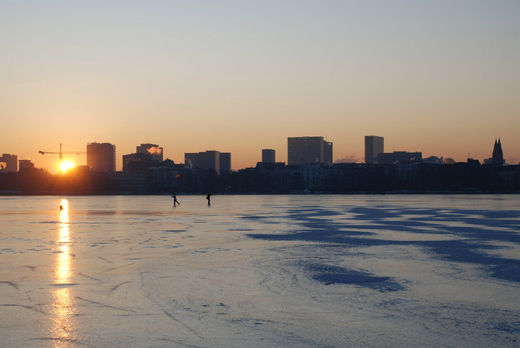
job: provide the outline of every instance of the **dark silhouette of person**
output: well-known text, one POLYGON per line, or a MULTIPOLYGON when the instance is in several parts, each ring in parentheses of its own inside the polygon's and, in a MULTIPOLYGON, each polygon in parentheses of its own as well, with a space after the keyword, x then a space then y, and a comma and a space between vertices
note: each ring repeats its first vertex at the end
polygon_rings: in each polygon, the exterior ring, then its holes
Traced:
POLYGON ((172 195, 174 207, 177 207, 175 206, 180 205, 180 203, 177 199, 175 192, 173 192, 172 195))
POLYGON ((208 206, 212 205, 211 204, 211 200, 210 202, 211 198, 211 194, 212 196, 211 192, 209 192, 206 198, 208 202, 208 206))

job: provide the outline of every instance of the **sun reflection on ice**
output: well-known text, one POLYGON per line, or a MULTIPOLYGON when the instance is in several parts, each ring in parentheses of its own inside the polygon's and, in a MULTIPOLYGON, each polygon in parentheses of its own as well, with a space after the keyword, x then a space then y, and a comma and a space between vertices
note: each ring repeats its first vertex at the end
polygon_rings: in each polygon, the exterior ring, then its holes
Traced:
POLYGON ((74 313, 74 300, 69 286, 72 274, 70 244, 70 235, 69 212, 68 200, 62 199, 60 203, 59 229, 58 232, 58 251, 54 271, 54 283, 56 287, 53 291, 54 302, 53 305, 53 317, 54 325, 52 329, 52 336, 54 339, 55 347, 62 347, 73 341, 72 334, 72 317, 74 313))

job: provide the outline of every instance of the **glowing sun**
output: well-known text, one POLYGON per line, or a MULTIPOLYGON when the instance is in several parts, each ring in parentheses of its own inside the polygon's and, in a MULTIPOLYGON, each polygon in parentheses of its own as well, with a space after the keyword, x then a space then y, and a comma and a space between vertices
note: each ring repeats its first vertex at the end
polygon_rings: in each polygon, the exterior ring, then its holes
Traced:
POLYGON ((69 170, 73 168, 75 166, 73 162, 65 160, 65 161, 62 162, 60 166, 62 173, 64 174, 69 170))

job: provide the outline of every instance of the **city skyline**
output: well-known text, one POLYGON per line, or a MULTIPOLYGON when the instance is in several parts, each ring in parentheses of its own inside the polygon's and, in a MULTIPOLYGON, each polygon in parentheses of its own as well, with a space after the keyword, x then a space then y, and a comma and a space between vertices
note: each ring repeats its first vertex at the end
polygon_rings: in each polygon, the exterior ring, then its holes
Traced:
MULTIPOLYGON (((396 163, 402 161, 423 161, 422 151, 411 152, 406 149, 384 151, 384 137, 371 135, 364 137, 365 154, 371 154, 372 160, 355 160, 351 158, 329 162, 333 155, 332 150, 333 142, 328 142, 321 136, 311 136, 287 137, 286 155, 287 161, 277 161, 289 165, 296 165, 316 163, 329 166, 335 164, 348 163, 383 164, 396 163), (374 148, 374 141, 378 142, 378 150, 374 148), (297 155, 307 157, 297 159, 297 155)), ((86 166, 95 171, 124 171, 128 161, 139 161, 151 159, 158 163, 172 158, 163 157, 164 153, 163 147, 157 144, 145 143, 135 146, 137 152, 116 155, 116 144, 107 143, 89 142, 86 146, 86 152, 67 151, 60 146, 60 151, 53 152, 39 151, 40 154, 51 154, 56 158, 57 167, 50 171, 51 173, 66 172, 65 165, 70 169, 74 166, 86 166), (70 159, 71 155, 86 155, 85 163, 70 159), (118 155, 121 159, 121 167, 116 166, 118 155), (92 147, 96 147, 95 154, 92 147), (89 165, 89 152, 91 162, 89 165)), ((251 168, 255 165, 247 167, 238 167, 231 165, 231 152, 223 152, 212 150, 206 150, 196 153, 190 152, 184 153, 183 161, 174 161, 175 164, 181 164, 189 168, 193 167, 193 161, 199 163, 196 168, 214 168, 219 173, 219 166, 206 163, 207 159, 201 160, 209 153, 224 156, 219 160, 224 162, 225 171, 251 168), (199 160, 197 156, 202 156, 199 160)), ((462 162, 477 161, 483 164, 517 165, 504 160, 501 144, 501 138, 497 137, 490 156, 483 158, 475 158, 470 155, 462 162)), ((20 160, 20 165, 36 167, 33 161, 21 158, 16 154, 9 154, 3 153, 4 158, 15 158, 8 167, 16 171, 20 160)), ((275 149, 260 149, 259 157, 257 163, 275 162, 275 149)), ((439 164, 445 159, 447 163, 458 162, 450 157, 432 155, 423 157, 426 162, 439 164)), ((5 169, 7 162, 0 156, 0 169, 5 169)))
MULTIPOLYGON (((182 164, 185 152, 225 149, 233 154, 233 169, 252 167, 260 160, 260 149, 269 148, 277 151, 277 161, 287 162, 286 137, 321 135, 334 143, 334 161, 364 161, 363 136, 376 133, 385 137, 385 151, 420 151, 425 156, 443 156, 464 162, 468 156, 481 160, 491 157, 490 144, 498 137, 502 139, 505 161, 515 164, 520 162, 520 139, 516 134, 520 128, 520 73, 518 66, 520 24, 517 19, 520 8, 519 2, 458 1, 454 2, 425 1, 419 4, 407 1, 379 2, 280 2, 169 3, 158 1, 149 3, 103 2, 73 3, 52 0, 41 5, 2 1, 0 5, 0 41, 4 53, 0 59, 0 113, 2 117, 0 153, 15 154, 53 172, 59 169, 57 156, 40 156, 37 150, 56 151, 60 142, 83 149, 90 142, 108 142, 116 145, 116 170, 122 170, 121 155, 134 153, 136 144, 154 142, 164 147, 164 156, 182 164)), ((70 157, 76 164, 86 164, 85 155, 70 157)))

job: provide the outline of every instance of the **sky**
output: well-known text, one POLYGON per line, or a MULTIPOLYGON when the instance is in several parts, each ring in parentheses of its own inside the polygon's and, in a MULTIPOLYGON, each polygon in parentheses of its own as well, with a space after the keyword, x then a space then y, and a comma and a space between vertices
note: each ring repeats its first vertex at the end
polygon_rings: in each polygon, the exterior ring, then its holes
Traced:
MULTIPOLYGON (((63 142, 65 151, 85 151, 88 142, 109 142, 116 145, 117 168, 121 170, 121 155, 134 152, 140 143, 155 143, 164 147, 165 156, 181 164, 185 153, 212 150, 232 152, 232 169, 254 166, 261 158, 261 148, 275 148, 277 161, 286 161, 288 136, 323 136, 334 143, 334 161, 364 161, 364 135, 385 136, 385 151, 422 151, 424 157, 435 155, 465 161, 468 156, 482 160, 491 156, 494 140, 500 136, 506 160, 512 164, 520 161, 520 0, 330 1, 285 0, 239 1, 104 1, 18 1, 0 1, 0 153, 15 153, 19 159, 31 159, 37 166, 58 172, 58 160, 56 155, 39 155, 37 150, 56 151, 63 142)), ((86 164, 86 155, 69 155, 78 164, 86 164)))

